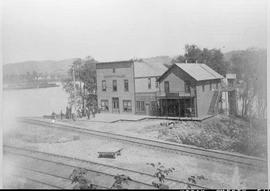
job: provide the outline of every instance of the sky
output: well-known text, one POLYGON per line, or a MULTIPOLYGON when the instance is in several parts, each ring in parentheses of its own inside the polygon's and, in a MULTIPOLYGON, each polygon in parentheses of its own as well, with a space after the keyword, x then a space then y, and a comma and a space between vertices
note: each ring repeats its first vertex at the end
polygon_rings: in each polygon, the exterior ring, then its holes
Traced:
POLYGON ((252 47, 267 48, 267 0, 4 0, 2 7, 2 43, 4 64, 32 60, 57 60, 90 56, 99 61, 112 61, 165 55, 172 56, 183 54, 185 44, 195 44, 202 48, 217 48, 224 52, 252 47))

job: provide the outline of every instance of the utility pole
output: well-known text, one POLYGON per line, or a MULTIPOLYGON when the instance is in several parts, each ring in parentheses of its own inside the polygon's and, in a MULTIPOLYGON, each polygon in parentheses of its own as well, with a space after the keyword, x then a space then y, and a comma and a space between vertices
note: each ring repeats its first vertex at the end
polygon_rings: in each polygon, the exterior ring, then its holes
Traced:
MULTIPOLYGON (((75 82, 76 82, 75 79, 75 66, 77 65, 74 65, 73 68, 73 83, 74 93, 73 91, 74 95, 74 105, 76 101, 75 100, 76 95, 76 91, 75 87, 76 89, 75 82)), ((74 113, 75 111, 75 104, 74 106, 74 113)))

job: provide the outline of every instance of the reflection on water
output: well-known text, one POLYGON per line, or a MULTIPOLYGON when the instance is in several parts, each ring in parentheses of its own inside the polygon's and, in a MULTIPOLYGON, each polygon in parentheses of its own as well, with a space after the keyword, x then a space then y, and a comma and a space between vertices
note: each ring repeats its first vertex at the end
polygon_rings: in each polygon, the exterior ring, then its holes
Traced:
POLYGON ((21 116, 39 116, 51 114, 53 111, 60 114, 61 108, 64 113, 67 105, 68 100, 68 96, 61 86, 59 87, 44 88, 36 89, 29 89, 13 90, 3 91, 3 119, 7 118, 21 116))

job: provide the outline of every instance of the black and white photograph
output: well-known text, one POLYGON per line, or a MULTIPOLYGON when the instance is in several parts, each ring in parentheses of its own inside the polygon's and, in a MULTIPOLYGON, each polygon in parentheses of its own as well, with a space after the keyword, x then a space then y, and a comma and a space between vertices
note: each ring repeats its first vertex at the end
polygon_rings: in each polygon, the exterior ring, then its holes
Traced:
POLYGON ((1 95, 1 175, 0 188, 7 189, 162 189, 269 189, 268 167, 269 133, 267 129, 267 61, 270 2, 266 0, 4 0, 0 1, 0 21, 1 95))

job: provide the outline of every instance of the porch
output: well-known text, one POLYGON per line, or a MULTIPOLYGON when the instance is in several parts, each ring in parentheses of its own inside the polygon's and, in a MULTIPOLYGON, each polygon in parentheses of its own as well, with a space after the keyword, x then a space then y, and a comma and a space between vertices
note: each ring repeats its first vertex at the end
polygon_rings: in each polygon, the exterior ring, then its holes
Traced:
POLYGON ((174 98, 159 99, 160 110, 160 114, 161 116, 180 117, 197 117, 195 99, 194 97, 187 97, 189 98, 183 97, 179 97, 172 99, 174 98))

